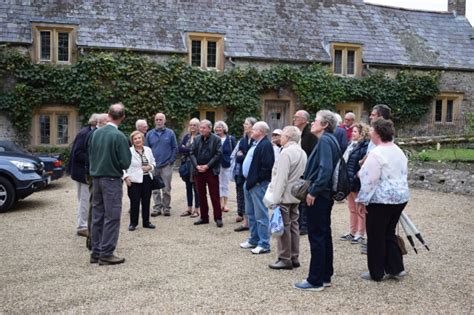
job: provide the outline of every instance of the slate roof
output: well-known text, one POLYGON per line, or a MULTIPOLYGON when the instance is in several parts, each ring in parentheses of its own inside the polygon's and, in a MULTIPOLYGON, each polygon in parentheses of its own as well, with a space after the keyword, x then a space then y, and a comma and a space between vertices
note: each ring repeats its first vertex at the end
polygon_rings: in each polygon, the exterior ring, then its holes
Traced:
POLYGON ((31 22, 40 21, 78 25, 77 45, 93 47, 146 50, 159 52, 186 53, 186 32, 210 32, 223 34, 225 38, 225 57, 314 62, 331 62, 328 48, 331 41, 361 43, 363 47, 363 59, 365 63, 474 70, 474 31, 465 16, 456 17, 450 13, 431 12, 393 8, 363 3, 362 0, 159 0, 57 0, 8 0, 0 3, 0 42, 31 43, 31 22))

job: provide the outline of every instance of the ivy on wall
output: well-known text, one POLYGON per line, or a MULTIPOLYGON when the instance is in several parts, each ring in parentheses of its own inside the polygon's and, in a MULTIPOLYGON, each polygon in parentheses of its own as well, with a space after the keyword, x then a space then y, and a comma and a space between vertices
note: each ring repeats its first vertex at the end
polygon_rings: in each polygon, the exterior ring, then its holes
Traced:
POLYGON ((233 133, 240 134, 244 118, 250 116, 259 117, 261 112, 260 96, 268 90, 290 89, 294 92, 303 108, 313 113, 322 108, 334 109, 335 104, 352 101, 362 101, 368 109, 379 102, 392 106, 395 123, 418 121, 429 109, 431 100, 438 92, 438 74, 434 72, 419 74, 402 71, 393 79, 380 72, 360 78, 345 78, 334 76, 326 69, 318 64, 300 67, 281 65, 263 71, 252 67, 244 69, 237 68, 223 72, 204 71, 188 65, 179 59, 173 58, 161 65, 139 54, 127 52, 119 53, 93 52, 82 57, 72 66, 62 66, 33 64, 30 59, 13 49, 1 48, 0 53, 0 110, 8 115, 19 136, 28 139, 33 109, 42 105, 75 105, 85 121, 93 112, 105 112, 109 105, 119 101, 125 103, 127 117, 123 126, 124 132, 130 132, 136 119, 143 118, 153 121, 154 114, 163 111, 167 116, 167 125, 178 131, 200 104, 213 107, 226 106, 229 128, 233 133))

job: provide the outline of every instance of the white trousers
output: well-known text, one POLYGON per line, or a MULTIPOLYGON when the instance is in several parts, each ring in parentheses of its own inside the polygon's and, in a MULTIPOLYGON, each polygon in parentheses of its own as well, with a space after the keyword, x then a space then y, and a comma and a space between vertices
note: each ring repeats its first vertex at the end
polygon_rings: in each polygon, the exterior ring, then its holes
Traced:
POLYGON ((221 166, 219 176, 219 189, 220 197, 229 197, 229 182, 232 176, 232 169, 231 167, 227 168, 222 168, 221 166))
POLYGON ((77 230, 86 230, 87 228, 88 215, 89 203, 90 194, 88 185, 76 181, 77 187, 77 198, 78 202, 77 215, 77 230))

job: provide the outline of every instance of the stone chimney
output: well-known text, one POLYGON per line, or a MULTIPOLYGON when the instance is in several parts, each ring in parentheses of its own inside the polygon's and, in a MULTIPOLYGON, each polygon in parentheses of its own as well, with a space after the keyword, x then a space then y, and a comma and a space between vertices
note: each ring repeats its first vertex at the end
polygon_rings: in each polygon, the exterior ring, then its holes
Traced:
POLYGON ((448 11, 452 13, 456 16, 461 15, 461 16, 465 16, 466 14, 466 0, 448 0, 448 11))

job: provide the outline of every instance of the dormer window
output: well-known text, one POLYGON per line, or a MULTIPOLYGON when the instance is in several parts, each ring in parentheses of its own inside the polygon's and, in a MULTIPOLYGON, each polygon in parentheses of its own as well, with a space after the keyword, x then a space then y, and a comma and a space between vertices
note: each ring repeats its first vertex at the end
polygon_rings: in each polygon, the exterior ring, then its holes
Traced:
POLYGON ((196 33, 190 33, 188 37, 188 42, 189 54, 188 56, 189 62, 192 66, 196 66, 206 70, 210 69, 223 70, 223 36, 218 34, 196 33))
POLYGON ((75 55, 75 27, 69 25, 43 24, 33 23, 33 58, 36 63, 70 64, 72 63, 73 56, 75 55))
POLYGON ((360 45, 353 44, 333 43, 332 46, 333 67, 333 72, 335 75, 346 76, 360 76, 362 68, 362 50, 360 45))

